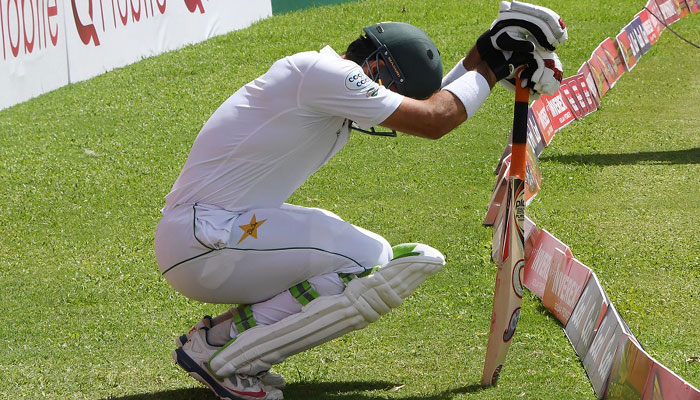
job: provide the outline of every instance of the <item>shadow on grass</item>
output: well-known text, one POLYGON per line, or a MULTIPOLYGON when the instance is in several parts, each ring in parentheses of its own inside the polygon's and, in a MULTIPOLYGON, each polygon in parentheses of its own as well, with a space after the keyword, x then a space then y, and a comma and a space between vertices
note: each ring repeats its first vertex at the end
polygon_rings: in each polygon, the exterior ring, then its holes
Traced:
POLYGON ((564 155, 544 156, 539 159, 542 161, 550 161, 568 164, 592 164, 604 166, 635 164, 654 164, 663 165, 686 164, 700 164, 700 148, 692 148, 692 149, 668 151, 628 153, 610 154, 572 154, 564 155))
MULTIPOLYGON (((379 398, 386 398, 385 393, 401 385, 382 381, 364 382, 352 381, 350 382, 305 382, 289 384, 283 391, 285 400, 314 400, 318 399, 339 400, 371 400, 379 398), (380 391, 384 392, 380 397, 357 392, 380 391)), ((117 397, 108 397, 107 400, 193 400, 197 399, 208 400, 214 400, 218 398, 207 388, 187 388, 151 393, 146 393, 117 397)), ((449 390, 433 395, 401 397, 399 392, 395 398, 403 400, 448 400, 459 394, 474 393, 487 389, 478 384, 449 390)))

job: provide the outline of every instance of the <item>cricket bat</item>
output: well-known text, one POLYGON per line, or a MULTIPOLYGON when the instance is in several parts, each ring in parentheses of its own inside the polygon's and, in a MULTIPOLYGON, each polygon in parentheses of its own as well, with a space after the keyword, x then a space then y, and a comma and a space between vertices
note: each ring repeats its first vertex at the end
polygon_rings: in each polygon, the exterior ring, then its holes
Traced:
POLYGON ((523 290, 522 282, 523 268, 525 264, 524 237, 527 125, 529 92, 528 88, 522 89, 518 71, 516 78, 516 90, 514 107, 512 152, 506 202, 502 206, 506 207, 501 250, 496 260, 498 264, 490 329, 484 368, 481 382, 482 386, 496 385, 500 375, 511 341, 516 329, 519 317, 523 290))

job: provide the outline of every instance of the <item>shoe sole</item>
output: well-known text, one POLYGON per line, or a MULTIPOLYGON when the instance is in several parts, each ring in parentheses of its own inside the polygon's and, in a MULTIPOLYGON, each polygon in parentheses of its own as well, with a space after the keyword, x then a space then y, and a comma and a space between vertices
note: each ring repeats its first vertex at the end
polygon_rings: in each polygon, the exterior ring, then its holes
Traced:
POLYGON ((215 392, 215 393, 219 398, 227 400, 248 400, 248 399, 232 395, 232 394, 223 387, 197 363, 186 354, 182 348, 178 348, 171 353, 176 363, 192 377, 205 385, 215 392))

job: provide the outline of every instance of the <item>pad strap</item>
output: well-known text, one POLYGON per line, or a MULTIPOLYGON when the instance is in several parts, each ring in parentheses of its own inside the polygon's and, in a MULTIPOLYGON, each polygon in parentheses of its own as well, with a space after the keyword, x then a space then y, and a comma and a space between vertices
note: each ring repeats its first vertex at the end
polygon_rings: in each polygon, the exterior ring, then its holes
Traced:
POLYGON ((305 306, 320 296, 318 292, 313 288, 309 282, 306 280, 290 288, 289 291, 296 300, 303 306, 305 306))
POLYGON ((357 278, 357 275, 350 273, 338 273, 339 278, 343 281, 345 285, 349 284, 352 280, 357 278))
POLYGON ((353 279, 360 278, 371 275, 372 274, 378 270, 381 266, 382 265, 377 265, 373 267, 366 269, 362 272, 358 274, 346 273, 338 273, 338 275, 345 284, 347 286, 353 279))
POLYGON ((257 322, 253 315, 252 309, 251 305, 242 305, 236 308, 237 312, 233 316, 233 323, 236 329, 239 334, 250 328, 257 326, 257 322))

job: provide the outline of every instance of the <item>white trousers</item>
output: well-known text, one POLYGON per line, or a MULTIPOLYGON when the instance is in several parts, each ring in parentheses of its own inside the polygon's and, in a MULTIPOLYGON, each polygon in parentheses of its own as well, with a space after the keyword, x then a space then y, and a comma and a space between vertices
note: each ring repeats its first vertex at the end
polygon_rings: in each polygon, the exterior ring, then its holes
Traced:
POLYGON ((156 257, 162 273, 170 285, 187 297, 204 302, 234 304, 252 304, 267 300, 310 278, 333 273, 359 273, 376 265, 388 262, 392 257, 391 246, 383 237, 344 221, 329 211, 286 204, 279 208, 253 209, 240 214, 230 212, 211 205, 198 204, 178 207, 167 212, 158 224, 155 239, 156 257))

